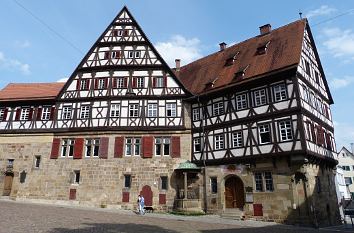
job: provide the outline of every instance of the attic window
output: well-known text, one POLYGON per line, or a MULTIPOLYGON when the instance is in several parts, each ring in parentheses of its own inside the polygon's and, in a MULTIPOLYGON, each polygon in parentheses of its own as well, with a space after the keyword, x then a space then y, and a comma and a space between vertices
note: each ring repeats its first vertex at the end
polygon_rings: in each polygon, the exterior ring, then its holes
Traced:
POLYGON ((215 80, 209 82, 205 84, 205 90, 207 90, 213 88, 215 83, 218 78, 213 79, 215 80))
POLYGON ((234 77, 233 81, 235 81, 239 80, 243 78, 247 69, 248 69, 249 65, 246 65, 248 66, 242 68, 234 74, 234 77))
POLYGON ((259 45, 257 49, 257 55, 260 55, 265 54, 268 48, 268 46, 270 43, 270 41, 267 42, 267 43, 259 45))
POLYGON ((235 55, 226 59, 225 66, 228 66, 233 65, 234 61, 235 61, 237 56, 239 53, 238 51, 235 55))

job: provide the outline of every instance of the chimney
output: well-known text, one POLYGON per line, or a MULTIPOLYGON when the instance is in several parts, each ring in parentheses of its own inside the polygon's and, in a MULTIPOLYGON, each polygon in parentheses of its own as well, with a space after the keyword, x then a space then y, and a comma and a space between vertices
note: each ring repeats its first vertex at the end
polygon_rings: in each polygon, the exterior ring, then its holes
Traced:
POLYGON ((179 72, 180 70, 180 61, 182 60, 178 59, 175 59, 175 68, 176 72, 179 72))
POLYGON ((265 24, 267 25, 264 25, 258 28, 260 28, 260 35, 264 35, 265 34, 270 33, 271 29, 271 25, 269 24, 265 24))
POLYGON ((224 42, 223 42, 219 44, 220 48, 220 51, 222 51, 226 48, 227 44, 224 42))

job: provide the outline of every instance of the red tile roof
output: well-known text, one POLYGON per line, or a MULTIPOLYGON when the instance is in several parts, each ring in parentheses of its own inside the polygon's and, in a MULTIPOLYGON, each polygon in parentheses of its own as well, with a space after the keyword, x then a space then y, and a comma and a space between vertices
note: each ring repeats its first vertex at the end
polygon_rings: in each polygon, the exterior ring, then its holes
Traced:
POLYGON ((305 20, 299 20, 274 30, 267 34, 257 36, 234 45, 230 47, 207 56, 182 67, 176 74, 185 87, 192 93, 198 95, 241 81, 245 82, 255 77, 279 70, 295 66, 299 63, 301 54, 302 42, 307 21, 305 20), (235 73, 241 72, 246 68, 244 76, 234 81, 235 73), (267 45, 267 50, 265 54, 257 54, 257 48, 260 53, 261 47, 267 45), (232 59, 235 55, 235 61, 228 66, 225 64, 228 59, 232 59), (214 83, 213 88, 209 89, 204 88, 213 81, 214 83))
POLYGON ((30 100, 34 100, 53 99, 56 97, 64 85, 66 83, 60 83, 11 83, 1 90, 0 91, 0 101, 9 101, 30 100))

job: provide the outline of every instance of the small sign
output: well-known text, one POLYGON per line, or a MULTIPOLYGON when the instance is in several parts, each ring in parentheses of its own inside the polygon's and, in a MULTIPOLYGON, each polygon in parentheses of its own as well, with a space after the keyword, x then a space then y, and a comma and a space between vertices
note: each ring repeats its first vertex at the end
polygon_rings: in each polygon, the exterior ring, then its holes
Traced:
POLYGON ((229 165, 222 165, 221 167, 221 171, 226 174, 241 174, 244 170, 244 165, 240 164, 231 164, 229 165))
POLYGON ((246 201, 245 199, 246 203, 253 203, 253 193, 246 193, 245 197, 246 201))

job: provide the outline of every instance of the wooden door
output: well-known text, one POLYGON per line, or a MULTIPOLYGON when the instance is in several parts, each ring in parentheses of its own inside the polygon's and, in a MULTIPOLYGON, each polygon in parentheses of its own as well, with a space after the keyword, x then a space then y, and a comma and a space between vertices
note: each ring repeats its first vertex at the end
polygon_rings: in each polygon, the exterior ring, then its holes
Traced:
POLYGON ((153 193, 150 186, 146 185, 142 188, 142 189, 140 193, 144 198, 145 202, 145 206, 152 206, 153 204, 153 193))
POLYGON ((241 179, 237 177, 229 177, 225 182, 225 207, 228 208, 243 208, 244 204, 245 204, 244 195, 244 188, 243 183, 241 179))
POLYGON ((4 185, 3 196, 10 196, 11 190, 12 188, 13 176, 14 175, 10 174, 5 176, 4 185))

